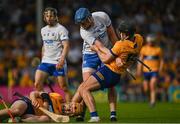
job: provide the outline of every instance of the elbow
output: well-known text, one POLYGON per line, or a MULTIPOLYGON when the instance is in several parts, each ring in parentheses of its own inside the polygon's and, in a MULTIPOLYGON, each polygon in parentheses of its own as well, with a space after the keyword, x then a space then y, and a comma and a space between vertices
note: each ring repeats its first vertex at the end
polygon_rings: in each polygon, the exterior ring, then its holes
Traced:
POLYGON ((108 64, 108 61, 107 60, 103 60, 101 61, 105 64, 108 64))
POLYGON ((105 64, 107 64, 111 61, 106 57, 102 60, 101 61, 105 64))
POLYGON ((106 64, 110 63, 113 59, 109 54, 105 54, 107 55, 103 56, 103 59, 101 61, 106 64))

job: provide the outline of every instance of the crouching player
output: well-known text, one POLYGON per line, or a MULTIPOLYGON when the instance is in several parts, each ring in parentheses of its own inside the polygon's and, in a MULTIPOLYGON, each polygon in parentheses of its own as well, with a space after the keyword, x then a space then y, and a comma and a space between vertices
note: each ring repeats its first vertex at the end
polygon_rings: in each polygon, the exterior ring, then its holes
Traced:
POLYGON ((121 41, 116 42, 112 49, 109 50, 100 43, 91 46, 91 48, 95 51, 96 51, 101 60, 101 61, 106 64, 102 67, 101 67, 88 78, 85 82, 81 83, 81 84, 78 89, 72 100, 74 102, 79 102, 83 99, 88 108, 90 112, 91 118, 89 122, 97 122, 100 120, 95 107, 95 102, 91 92, 99 90, 99 89, 110 88, 116 85, 120 80, 120 78, 121 74, 125 72, 128 67, 134 63, 134 61, 132 58, 133 56, 137 56, 139 53, 142 46, 143 40, 142 36, 138 34, 135 34, 135 29, 133 25, 127 22, 123 21, 119 24, 118 33, 121 39, 121 41))
MULTIPOLYGON (((78 115, 82 112, 82 108, 80 104, 78 103, 63 103, 63 98, 60 94, 56 93, 50 93, 48 94, 44 92, 32 91, 30 94, 30 101, 29 99, 25 97, 23 99, 23 97, 14 101, 9 109, 13 117, 21 117, 15 120, 19 122, 51 122, 52 120, 46 115, 41 111, 37 108, 42 107, 48 110, 57 114, 72 116, 74 115, 78 115)), ((0 120, 8 119, 9 117, 8 113, 8 109, 2 109, 4 110, 0 110, 0 120)))

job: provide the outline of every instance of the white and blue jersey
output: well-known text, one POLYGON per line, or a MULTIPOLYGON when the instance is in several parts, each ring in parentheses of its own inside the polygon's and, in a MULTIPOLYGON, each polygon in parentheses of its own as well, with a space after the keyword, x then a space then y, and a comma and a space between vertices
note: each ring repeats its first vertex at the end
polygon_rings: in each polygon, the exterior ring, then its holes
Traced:
POLYGON ((55 26, 51 27, 47 25, 41 29, 41 34, 43 42, 43 54, 42 58, 41 63, 38 68, 38 69, 46 72, 51 75, 57 76, 60 75, 64 76, 64 68, 59 70, 56 70, 56 65, 60 59, 63 50, 63 46, 62 42, 67 42, 69 38, 68 36, 68 32, 66 28, 58 23, 55 26))
POLYGON ((95 52, 90 49, 90 46, 93 45, 96 39, 100 40, 103 44, 106 47, 110 49, 112 46, 112 45, 109 39, 107 32, 107 27, 111 25, 111 21, 108 15, 104 12, 95 12, 91 14, 94 21, 94 25, 87 30, 86 30, 81 27, 80 30, 80 34, 84 42, 83 45, 83 63, 82 68, 83 66, 83 71, 87 69, 85 68, 97 69, 101 62, 98 56, 95 52))

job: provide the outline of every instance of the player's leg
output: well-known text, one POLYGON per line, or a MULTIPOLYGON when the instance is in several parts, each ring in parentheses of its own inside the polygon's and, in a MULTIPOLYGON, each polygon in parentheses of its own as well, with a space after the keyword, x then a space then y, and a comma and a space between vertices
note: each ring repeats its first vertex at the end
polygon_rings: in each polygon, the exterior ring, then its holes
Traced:
POLYGON ((99 119, 95 106, 95 102, 94 98, 91 93, 93 91, 100 89, 101 85, 98 82, 95 77, 91 76, 86 80, 86 81, 81 84, 79 88, 79 92, 90 112, 91 116, 91 121, 97 121, 98 123, 99 119))
POLYGON ((20 120, 23 122, 37 122, 35 123, 40 122, 49 122, 52 120, 47 116, 46 115, 38 116, 30 114, 26 114, 28 115, 24 115, 23 117, 24 118, 20 120))
POLYGON ((158 79, 157 76, 153 76, 150 81, 150 86, 149 84, 150 88, 150 105, 153 107, 155 105, 156 99, 156 84, 158 79))
POLYGON ((149 81, 148 80, 144 80, 143 83, 143 90, 145 94, 147 94, 149 87, 148 89, 148 85, 149 81))
POLYGON ((108 98, 110 109, 111 115, 110 116, 110 120, 113 121, 117 121, 116 116, 116 109, 117 95, 115 88, 116 87, 111 87, 113 88, 109 88, 108 91, 108 98))
POLYGON ((35 85, 34 83, 36 90, 41 91, 43 91, 43 84, 46 80, 48 78, 48 74, 47 73, 40 70, 37 70, 35 74, 35 85))
POLYGON ((56 67, 56 65, 52 65, 51 68, 51 69, 53 76, 57 77, 57 81, 59 86, 65 93, 65 98, 66 102, 70 102, 72 97, 72 96, 68 88, 68 83, 67 85, 68 81, 67 83, 68 80, 66 76, 67 76, 66 69, 67 69, 66 64, 65 64, 63 68, 57 70, 56 67))
POLYGON ((38 67, 35 74, 35 83, 34 84, 37 91, 43 91, 43 83, 46 82, 47 79, 49 75, 52 75, 51 69, 53 65, 54 66, 53 64, 43 63, 41 63, 38 67))
POLYGON ((107 88, 109 88, 116 85, 119 81, 120 79, 120 75, 116 73, 115 73, 108 68, 109 67, 104 66, 100 68, 95 72, 84 82, 83 83, 80 87, 80 94, 82 97, 88 108, 91 113, 91 123, 92 121, 94 122, 99 121, 99 118, 96 111, 94 98, 91 93, 92 92, 96 90, 107 88), (93 118, 94 116, 94 120, 93 118))
POLYGON ((148 100, 149 96, 148 95, 148 91, 149 87, 148 89, 149 85, 149 81, 148 80, 144 80, 143 83, 143 88, 142 86, 143 92, 143 96, 145 101, 148 100))
MULTIPOLYGON (((84 119, 86 111, 86 106, 83 100, 82 99, 82 98, 79 93, 79 90, 77 90, 77 91, 73 97, 73 100, 71 101, 79 101, 81 98, 81 102, 79 103, 81 103, 83 107, 83 111, 78 117, 77 115, 76 121, 84 121, 84 119)), ((95 70, 95 69, 90 68, 86 69, 88 68, 84 69, 82 73, 83 79, 83 81, 86 81, 95 70)))
MULTIPOLYGON (((96 54, 84 54, 83 57, 82 72, 83 82, 84 82, 90 77, 92 73, 96 71, 96 70, 100 64, 101 63, 99 57, 98 59, 98 55, 96 54)), ((82 99, 81 103, 83 106, 83 111, 81 115, 76 118, 76 121, 84 121, 85 114, 86 110, 86 106, 83 101, 82 99)))
MULTIPOLYGON (((18 100, 14 102, 9 109, 12 114, 14 117, 23 115, 25 112, 27 108, 27 106, 26 102, 21 100, 18 100)), ((6 119, 9 118, 8 109, 2 109, 4 110, 0 110, 0 120, 6 119)))
POLYGON ((80 87, 82 84, 82 82, 76 91, 72 99, 72 102, 77 103, 81 103, 83 105, 82 101, 83 101, 81 96, 80 93, 81 87, 80 87))
POLYGON ((57 77, 58 81, 58 84, 61 89, 65 92, 65 98, 66 102, 70 102, 72 97, 70 91, 68 89, 68 85, 67 84, 64 76, 59 76, 57 77))
POLYGON ((150 73, 149 72, 145 72, 144 74, 143 87, 143 94, 146 101, 149 97, 148 93, 149 91, 149 85, 150 77, 150 73))

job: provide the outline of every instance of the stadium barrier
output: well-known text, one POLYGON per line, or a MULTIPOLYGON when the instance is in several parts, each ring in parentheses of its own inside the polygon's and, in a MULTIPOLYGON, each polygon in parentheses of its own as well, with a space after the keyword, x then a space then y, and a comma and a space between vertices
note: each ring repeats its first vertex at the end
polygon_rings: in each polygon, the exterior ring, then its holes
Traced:
MULTIPOLYGON (((12 95, 16 92, 18 92, 24 95, 25 96, 29 96, 29 93, 35 89, 32 87, 24 87, 16 86, 12 87, 2 86, 0 88, 0 95, 3 97, 4 101, 11 103, 13 100, 17 99, 17 97, 12 95)), ((53 88, 55 92, 60 93, 64 98, 64 91, 60 89, 58 85, 52 85, 52 89, 53 88)), ((44 88, 46 92, 51 92, 51 91, 48 86, 44 86, 46 87, 44 88)))
POLYGON ((169 101, 171 102, 175 102, 180 103, 180 86, 178 86, 174 87, 176 86, 170 86, 168 93, 169 93, 169 101))

